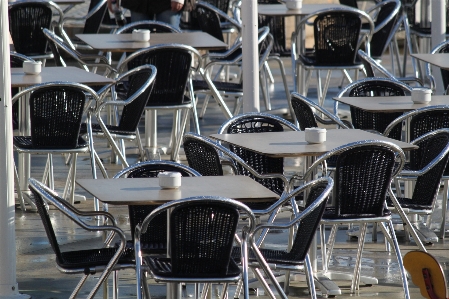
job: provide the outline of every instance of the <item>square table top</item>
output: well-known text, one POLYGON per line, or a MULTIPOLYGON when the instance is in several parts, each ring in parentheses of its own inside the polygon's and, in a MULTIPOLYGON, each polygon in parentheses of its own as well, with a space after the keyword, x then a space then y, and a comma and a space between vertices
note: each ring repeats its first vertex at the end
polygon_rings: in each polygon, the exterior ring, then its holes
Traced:
POLYGON ((305 131, 299 131, 270 132, 262 133, 221 134, 211 134, 211 138, 236 145, 272 157, 289 157, 312 156, 319 156, 333 149, 346 144, 364 140, 379 140, 391 142, 399 146, 404 150, 410 150, 418 148, 417 146, 385 137, 381 135, 357 129, 334 129, 332 130, 327 130, 326 141, 320 144, 310 144, 305 141, 305 131))
POLYGON ((305 16, 320 10, 330 8, 343 7, 347 7, 340 4, 307 4, 303 3, 301 9, 288 9, 285 4, 258 4, 258 14, 262 15, 277 16, 305 16))
POLYGON ((429 53, 412 53, 411 56, 423 61, 439 67, 443 69, 449 70, 449 54, 447 53, 437 53, 433 54, 429 53))
POLYGON ((134 51, 154 45, 163 44, 170 44, 175 43, 187 45, 200 50, 219 50, 228 48, 227 44, 204 32, 197 31, 193 32, 171 33, 152 33, 149 42, 136 42, 132 40, 132 33, 114 34, 76 34, 77 37, 93 48, 102 51, 121 52, 134 51))
POLYGON ((43 83, 58 81, 64 81, 81 83, 89 86, 96 85, 105 85, 114 82, 114 80, 94 73, 88 72, 83 69, 75 67, 42 67, 42 72, 37 75, 28 75, 24 73, 22 68, 11 68, 11 87, 25 87, 43 83))
POLYGON ((230 175, 226 176, 181 177, 181 186, 177 189, 160 189, 158 178, 139 178, 99 179, 76 179, 77 184, 83 188, 101 201, 109 204, 120 205, 159 205, 169 201, 196 196, 220 196, 242 201, 268 201, 277 200, 279 196, 254 180, 246 176, 239 176, 230 175))
POLYGON ((421 104, 417 104, 413 103, 410 96, 399 96, 377 97, 349 97, 333 98, 335 100, 348 105, 362 109, 369 112, 405 112, 429 106, 442 105, 449 105, 449 95, 432 95, 430 102, 421 104))

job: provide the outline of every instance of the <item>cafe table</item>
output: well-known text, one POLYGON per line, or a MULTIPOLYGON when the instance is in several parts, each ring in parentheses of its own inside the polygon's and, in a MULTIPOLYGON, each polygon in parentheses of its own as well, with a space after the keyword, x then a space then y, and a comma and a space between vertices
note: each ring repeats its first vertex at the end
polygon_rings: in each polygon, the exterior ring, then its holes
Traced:
MULTIPOLYGON (((24 73, 22 68, 11 68, 11 87, 15 87, 24 88, 38 84, 57 81, 74 82, 81 83, 89 86, 104 85, 115 81, 114 80, 94 73, 88 72, 80 68, 72 67, 43 67, 41 73, 37 75, 28 75, 24 73)), ((23 98, 19 100, 19 133, 22 135, 30 135, 30 115, 27 99, 23 98)), ((22 190, 28 190, 27 182, 30 175, 30 154, 22 154, 18 162, 18 169, 22 190)))
POLYGON ((146 42, 139 42, 133 41, 131 33, 115 34, 75 34, 78 38, 90 46, 94 49, 106 52, 130 52, 151 46, 161 44, 168 44, 175 43, 187 45, 200 50, 220 50, 229 48, 227 44, 204 32, 195 31, 193 32, 171 33, 151 33, 150 40, 146 42))
MULTIPOLYGON (((412 150, 418 148, 417 146, 389 138, 373 133, 356 129, 336 129, 332 130, 327 130, 326 141, 320 144, 310 144, 305 141, 305 131, 299 131, 267 132, 264 133, 218 134, 209 135, 211 138, 251 150, 268 156, 277 158, 284 157, 304 157, 306 169, 312 164, 315 158, 333 149, 346 144, 364 140, 379 140, 391 142, 399 146, 404 150, 412 150)), ((349 279, 348 275, 342 276, 338 273, 319 273, 317 270, 316 247, 316 240, 314 240, 315 246, 312 245, 309 252, 311 259, 312 267, 317 274, 316 284, 327 296, 332 296, 341 294, 341 290, 331 279, 349 279)), ((377 284, 377 278, 363 276, 361 279, 366 283, 377 284)))
MULTIPOLYGON (((247 176, 238 176, 231 175, 227 176, 213 176, 181 177, 181 186, 177 189, 160 189, 158 178, 143 178, 95 179, 78 179, 77 184, 102 202, 114 205, 159 205, 171 201, 189 197, 202 196, 220 196, 229 198, 244 202, 248 201, 252 202, 259 201, 272 201, 277 200, 279 196, 247 176)), ((180 284, 172 283, 167 283, 167 298, 181 298, 180 284)))
POLYGON ((411 56, 418 59, 436 66, 441 68, 442 69, 449 70, 449 54, 447 53, 433 53, 435 54, 427 53, 412 53, 411 56))

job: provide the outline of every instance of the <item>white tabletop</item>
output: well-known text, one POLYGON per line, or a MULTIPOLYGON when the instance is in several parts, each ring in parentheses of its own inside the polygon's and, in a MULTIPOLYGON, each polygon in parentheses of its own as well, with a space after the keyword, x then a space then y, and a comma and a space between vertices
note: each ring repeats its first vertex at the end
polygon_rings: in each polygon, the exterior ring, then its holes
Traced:
POLYGON ((305 141, 305 132, 290 131, 280 132, 254 133, 230 134, 214 134, 210 136, 211 138, 236 145, 253 151, 273 157, 288 157, 311 156, 319 156, 333 149, 346 144, 363 140, 377 140, 388 141, 398 145, 404 150, 409 150, 419 148, 411 144, 384 137, 384 136, 357 129, 336 129, 327 131, 326 141, 321 144, 310 144, 305 141))
POLYGON ((43 67, 42 72, 38 75, 28 75, 24 73, 22 68, 11 68, 11 87, 25 87, 43 83, 58 81, 76 82, 91 86, 94 85, 105 85, 114 81, 114 80, 94 73, 88 72, 80 68, 74 67, 43 67))
POLYGON ((279 196, 252 179, 246 176, 237 176, 230 175, 226 176, 181 177, 181 186, 177 189, 162 189, 159 184, 158 178, 135 178, 105 179, 78 179, 76 183, 101 201, 106 203, 118 205, 159 205, 169 201, 196 196, 220 196, 242 201, 270 201, 278 199, 279 196))
POLYGON ((197 31, 193 32, 171 33, 151 33, 150 41, 146 42, 136 42, 132 40, 132 33, 114 34, 76 34, 77 37, 93 48, 98 50, 116 52, 120 52, 133 51, 154 45, 176 43, 191 46, 200 50, 214 50, 227 49, 229 45, 204 32, 197 31))
POLYGON ((307 4, 303 3, 302 8, 296 10, 288 9, 285 4, 258 4, 258 14, 262 15, 277 16, 305 16, 320 10, 324 9, 340 7, 347 7, 339 4, 307 4))
POLYGON ((333 98, 335 100, 348 105, 362 109, 369 112, 405 112, 413 110, 430 106, 441 105, 449 105, 449 95, 432 95, 430 102, 422 104, 417 104, 413 103, 410 96, 399 96, 377 97, 349 97, 333 98))
POLYGON ((411 54, 411 56, 423 61, 427 62, 433 65, 440 67, 440 68, 449 70, 449 53, 437 53, 433 54, 427 53, 417 53, 415 54, 411 54))

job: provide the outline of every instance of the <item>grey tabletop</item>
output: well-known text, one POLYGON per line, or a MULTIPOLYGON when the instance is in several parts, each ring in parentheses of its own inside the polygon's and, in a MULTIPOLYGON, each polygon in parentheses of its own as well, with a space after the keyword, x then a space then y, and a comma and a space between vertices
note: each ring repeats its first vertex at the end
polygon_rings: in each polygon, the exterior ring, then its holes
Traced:
POLYGON ((211 138, 232 144, 237 145, 250 150, 273 157, 289 157, 312 156, 319 156, 333 149, 346 144, 363 140, 379 140, 391 142, 399 146, 404 150, 411 150, 419 147, 410 144, 365 131, 356 129, 336 129, 334 130, 327 130, 326 141, 320 144, 310 144, 305 141, 305 132, 291 131, 278 132, 256 133, 228 134, 211 134, 211 138))
POLYGON ((28 75, 24 73, 22 68, 11 68, 11 87, 25 87, 47 82, 62 81, 75 82, 87 85, 105 85, 114 81, 114 80, 94 73, 88 72, 82 69, 75 67, 43 67, 41 73, 37 75, 28 75))
POLYGON ((227 49, 229 45, 204 32, 195 32, 169 33, 152 33, 149 42, 137 42, 132 40, 132 34, 76 34, 76 36, 93 48, 98 50, 116 52, 122 52, 133 51, 154 45, 175 43, 188 45, 199 50, 214 50, 227 49))
POLYGON ((410 96, 402 96, 380 97, 348 97, 334 98, 336 101, 371 112, 405 112, 425 107, 439 105, 449 105, 449 95, 432 95, 430 102, 422 104, 417 104, 413 103, 410 96))
POLYGON ((226 176, 181 177, 181 186, 177 189, 162 189, 159 185, 158 178, 134 178, 130 179, 126 178, 114 179, 78 179, 76 183, 101 201, 106 203, 120 205, 158 205, 173 200, 196 196, 220 196, 242 201, 269 201, 278 199, 279 196, 257 182, 246 176, 239 176, 230 175, 226 176))
POLYGON ((307 4, 303 3, 302 8, 295 10, 286 8, 288 7, 284 4, 258 4, 258 14, 262 15, 279 16, 305 16, 307 15, 323 9, 339 7, 345 7, 344 5, 336 4, 307 4))
POLYGON ((431 64, 439 67, 443 69, 449 70, 449 53, 437 53, 433 54, 427 53, 417 53, 415 54, 411 54, 411 56, 423 61, 427 62, 431 64))

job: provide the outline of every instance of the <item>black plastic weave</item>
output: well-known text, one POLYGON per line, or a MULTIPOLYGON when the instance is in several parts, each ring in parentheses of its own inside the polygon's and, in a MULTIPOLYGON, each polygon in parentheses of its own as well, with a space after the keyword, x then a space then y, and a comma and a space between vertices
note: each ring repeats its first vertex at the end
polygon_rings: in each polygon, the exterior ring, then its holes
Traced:
POLYGON ((33 2, 16 3, 9 7, 9 25, 11 37, 14 45, 15 50, 19 53, 29 56, 46 54, 47 48, 47 41, 42 31, 42 28, 50 29, 52 18, 52 9, 43 3, 33 2))
POLYGON ((158 70, 155 83, 151 94, 147 103, 147 106, 176 105, 189 103, 191 100, 184 96, 189 75, 192 60, 192 56, 190 52, 186 50, 178 48, 161 48, 159 49, 154 49, 144 52, 128 62, 128 68, 131 69, 142 65, 149 64, 154 65, 158 70))
MULTIPOLYGON (((283 173, 284 158, 273 158, 231 144, 229 148, 250 166, 260 174, 276 173, 281 174, 283 173)), ((229 126, 226 133, 230 134, 247 133, 280 132, 284 130, 281 124, 275 120, 261 116, 249 116, 244 118, 240 118, 229 126)), ((279 195, 284 191, 284 184, 282 180, 278 179, 260 179, 255 177, 240 165, 237 166, 238 173, 250 177, 272 191, 279 195)))
MULTIPOLYGON (((443 85, 444 89, 447 89, 449 86, 449 71, 445 69, 441 68, 440 67, 442 79, 443 81, 443 85)), ((447 44, 441 48, 440 49, 438 52, 439 53, 449 53, 449 44, 447 44)))
POLYGON ((239 275, 240 271, 233 260, 230 259, 231 251, 239 218, 239 213, 236 207, 235 207, 212 201, 206 203, 192 204, 186 204, 176 207, 170 215, 170 243, 171 255, 170 259, 162 259, 146 257, 152 272, 161 276, 185 278, 195 278, 226 277, 239 275), (166 268, 160 267, 161 263, 165 263, 166 268))
POLYGON ((335 208, 326 210, 323 218, 328 219, 344 219, 374 217, 384 216, 384 206, 388 187, 391 182, 393 170, 395 165, 395 153, 390 149, 379 146, 370 145, 369 147, 359 147, 348 150, 340 154, 337 163, 335 173, 335 187, 334 194, 336 203, 335 208))
MULTIPOLYGON (((85 250, 70 251, 62 252, 59 245, 49 213, 40 194, 36 192, 33 188, 30 188, 34 196, 36 206, 44 227, 51 246, 56 256, 56 261, 59 266, 65 269, 81 269, 85 268, 84 273, 95 274, 95 269, 94 267, 107 265, 117 250, 116 248, 101 248, 85 250)), ((133 250, 126 250, 119 259, 118 264, 124 263, 127 264, 133 263, 133 250)), ((63 198, 56 197, 58 201, 64 204, 67 204, 63 198)))
MULTIPOLYGON (((370 130, 376 130, 382 134, 390 123, 402 114, 401 112, 369 112, 353 106, 350 106, 351 117, 352 123, 355 129, 370 130)), ((392 96, 405 96, 406 94, 402 87, 398 86, 393 82, 377 81, 364 81, 354 87, 349 93, 349 97, 368 97, 381 96, 385 97, 392 96)), ((401 134, 402 126, 398 124, 390 133, 389 137, 397 140, 401 140, 401 134)))
POLYGON ((31 138, 20 136, 14 136, 14 144, 20 147, 38 149, 76 149, 80 144, 85 147, 85 144, 79 136, 81 123, 86 96, 82 90, 71 87, 54 86, 56 87, 44 87, 33 92, 30 97, 31 138))
POLYGON ((302 132, 303 131, 307 128, 316 127, 318 127, 315 117, 311 108, 311 107, 302 101, 294 97, 291 97, 291 104, 300 128, 302 132))
POLYGON ((184 137, 183 145, 185 154, 190 167, 197 171, 204 176, 222 176, 223 172, 219 156, 216 150, 211 146, 206 143, 199 140, 187 137, 184 137))
MULTIPOLYGON (((141 249, 144 254, 166 253, 167 249, 167 213, 162 213, 155 217, 148 226, 147 232, 141 235, 141 249)), ((129 172, 126 176, 128 178, 135 178, 156 177, 161 172, 172 171, 180 172, 183 177, 191 176, 181 168, 169 165, 158 164, 160 165, 153 164, 148 165, 144 165, 129 172)), ((132 234, 132 242, 127 242, 128 247, 134 248, 134 233, 136 225, 142 223, 146 216, 150 214, 158 206, 154 205, 128 205, 130 226, 132 234)))
MULTIPOLYGON (((400 15, 398 12, 393 18, 378 31, 373 34, 370 43, 370 53, 371 57, 376 59, 380 59, 383 54, 385 49, 388 45, 390 39, 389 39, 400 15)), ((374 24, 376 26, 381 23, 387 18, 389 17, 396 7, 396 3, 392 2, 386 4, 382 6, 377 15, 376 20, 374 24)))
POLYGON ((317 16, 314 21, 314 38, 315 44, 314 49, 314 53, 306 56, 300 56, 305 65, 332 66, 354 65, 357 51, 357 47, 361 25, 361 19, 358 14, 350 12, 326 12, 317 16))
MULTIPOLYGON (((287 47, 286 38, 285 23, 284 16, 278 16, 258 15, 258 24, 259 28, 266 26, 268 26, 273 37, 274 38, 273 43, 272 53, 276 53, 283 57, 290 57, 291 53, 291 49, 287 47)), ((275 0, 258 0, 258 4, 278 4, 282 2, 275 0)))

